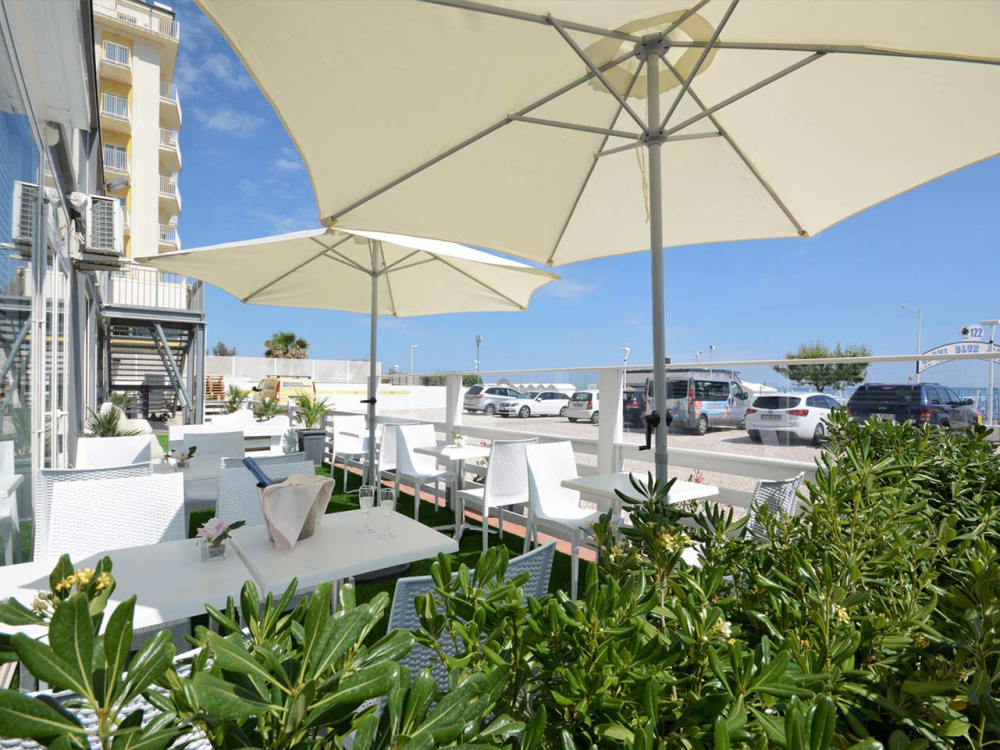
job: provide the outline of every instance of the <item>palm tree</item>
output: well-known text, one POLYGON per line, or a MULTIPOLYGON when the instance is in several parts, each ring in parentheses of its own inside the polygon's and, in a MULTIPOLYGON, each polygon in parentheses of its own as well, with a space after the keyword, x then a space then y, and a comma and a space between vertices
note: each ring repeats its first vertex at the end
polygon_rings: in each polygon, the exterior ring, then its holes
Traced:
POLYGON ((272 337, 264 342, 265 350, 265 357, 273 358, 305 359, 308 355, 309 344, 305 339, 299 338, 292 332, 276 332, 272 337))

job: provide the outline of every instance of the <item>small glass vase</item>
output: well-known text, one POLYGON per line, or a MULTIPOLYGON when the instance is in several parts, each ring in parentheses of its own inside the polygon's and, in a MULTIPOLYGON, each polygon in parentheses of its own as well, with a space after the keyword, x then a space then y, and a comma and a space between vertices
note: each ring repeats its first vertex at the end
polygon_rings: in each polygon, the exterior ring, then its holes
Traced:
POLYGON ((201 558, 203 562, 212 562, 224 560, 226 556, 226 543, 223 541, 215 544, 207 543, 201 543, 201 558))

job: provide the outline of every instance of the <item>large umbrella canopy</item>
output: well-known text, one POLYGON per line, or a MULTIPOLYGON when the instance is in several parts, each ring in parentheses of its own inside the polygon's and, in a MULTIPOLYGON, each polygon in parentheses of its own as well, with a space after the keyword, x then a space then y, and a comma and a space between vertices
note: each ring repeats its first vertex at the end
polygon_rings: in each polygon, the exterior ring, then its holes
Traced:
POLYGON ((311 230, 144 257, 139 260, 160 269, 196 278, 225 290, 245 303, 371 313, 371 345, 368 396, 369 427, 368 472, 374 472, 377 329, 378 314, 398 317, 474 311, 525 311, 532 293, 558 277, 554 274, 454 243, 376 232, 340 228, 311 230))
MULTIPOLYGON (((1000 152, 1000 3, 977 0, 544 0, 365 2, 262 1, 196 0, 231 42, 285 124, 312 176, 321 220, 466 242, 555 265, 619 253, 652 250, 655 407, 662 413, 664 384, 663 247, 744 239, 808 236, 891 196, 1000 152)), ((656 452, 658 474, 666 470, 665 430, 658 430, 656 452)))

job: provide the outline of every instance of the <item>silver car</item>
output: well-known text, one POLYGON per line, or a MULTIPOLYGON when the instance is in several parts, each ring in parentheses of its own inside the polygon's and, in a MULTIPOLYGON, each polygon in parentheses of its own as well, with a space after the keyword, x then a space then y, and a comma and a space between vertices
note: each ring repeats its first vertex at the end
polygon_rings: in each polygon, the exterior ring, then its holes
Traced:
POLYGON ((482 412, 488 415, 492 415, 496 413, 499 406, 503 402, 518 398, 521 394, 515 389, 504 386, 473 385, 469 388, 464 397, 463 405, 464 409, 470 412, 482 412))

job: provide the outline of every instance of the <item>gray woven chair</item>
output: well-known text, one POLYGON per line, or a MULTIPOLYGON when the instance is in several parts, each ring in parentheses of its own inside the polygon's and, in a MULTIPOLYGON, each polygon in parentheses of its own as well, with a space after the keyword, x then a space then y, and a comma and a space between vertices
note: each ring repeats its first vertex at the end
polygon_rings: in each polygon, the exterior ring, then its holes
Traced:
POLYGON ((75 469, 43 469, 38 471, 37 494, 35 508, 34 529, 33 560, 43 560, 54 554, 62 554, 57 550, 53 551, 47 550, 48 530, 52 499, 52 489, 55 484, 61 482, 140 477, 152 475, 152 465, 147 463, 106 468, 81 470, 75 469))
MULTIPOLYGON (((398 578, 391 606, 387 628, 388 632, 398 629, 414 631, 421 627, 414 605, 415 598, 434 590, 434 583, 431 576, 398 578)), ((548 593, 551 571, 555 550, 555 542, 551 542, 509 561, 505 579, 509 580, 527 569, 532 575, 523 588, 525 596, 539 598, 548 593)), ((448 690, 448 672, 432 650, 419 644, 415 644, 409 654, 399 659, 399 663, 406 665, 414 678, 423 670, 429 667, 440 691, 448 690)), ((457 646, 446 638, 442 644, 445 651, 451 654, 457 653, 457 646)))
POLYGON ((767 533, 765 528, 759 519, 759 510, 765 506, 772 515, 781 515, 792 516, 797 515, 799 507, 797 492, 804 479, 804 473, 800 473, 796 476, 786 480, 761 480, 757 483, 749 509, 749 516, 746 527, 749 534, 758 537, 765 537, 767 533))
MULTIPOLYGON (((276 455, 260 455, 259 458, 256 454, 252 453, 247 457, 253 458, 256 463, 263 468, 271 466, 293 463, 301 463, 306 461, 304 452, 289 453, 276 455)), ((222 469, 235 468, 244 468, 243 458, 235 457, 222 457, 222 469)))
POLYGON ((456 524, 460 524, 464 517, 464 503, 469 502, 482 509, 483 527, 483 552, 487 552, 489 520, 490 510, 499 508, 499 536, 503 537, 503 507, 515 505, 529 506, 530 500, 527 459, 524 446, 537 443, 537 438, 521 440, 495 440, 491 447, 486 478, 483 487, 460 491, 457 495, 460 505, 456 506, 456 524))

